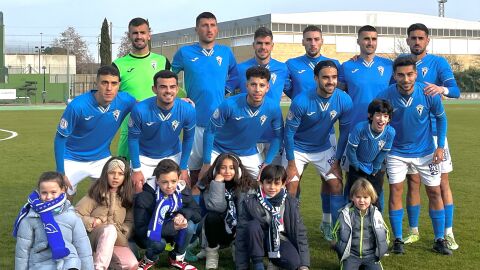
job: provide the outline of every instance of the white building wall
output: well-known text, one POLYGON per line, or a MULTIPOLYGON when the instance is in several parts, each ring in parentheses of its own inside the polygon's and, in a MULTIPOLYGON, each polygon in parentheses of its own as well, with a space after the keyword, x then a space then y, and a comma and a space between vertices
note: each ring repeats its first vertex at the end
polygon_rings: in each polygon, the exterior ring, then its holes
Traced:
MULTIPOLYGON (((28 55, 22 54, 17 54, 11 55, 7 54, 5 57, 5 66, 9 68, 9 73, 29 73, 31 68, 31 73, 43 73, 43 71, 40 66, 39 70, 39 54, 28 55)), ((40 65, 46 67, 46 73, 53 74, 67 74, 67 55, 40 55, 40 65)), ((68 64, 69 69, 71 74, 76 74, 76 59, 75 55, 69 55, 68 64)))

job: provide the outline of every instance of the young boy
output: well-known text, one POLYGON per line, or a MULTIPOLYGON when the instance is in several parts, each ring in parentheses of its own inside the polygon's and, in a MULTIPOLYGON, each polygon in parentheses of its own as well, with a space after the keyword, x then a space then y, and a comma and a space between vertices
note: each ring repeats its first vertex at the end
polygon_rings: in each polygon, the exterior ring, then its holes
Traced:
MULTIPOLYGON (((393 109, 391 105, 387 100, 375 99, 368 105, 368 122, 364 121, 357 124, 350 132, 345 156, 342 158, 343 166, 349 168, 347 181, 344 192, 346 198, 349 196, 351 187, 356 179, 362 177, 368 180, 373 186, 377 194, 381 194, 383 185, 384 171, 380 170, 387 153, 390 151, 395 136, 395 132, 394 128, 388 125, 393 113, 393 109)), ((382 211, 384 205, 375 205, 382 211)))
POLYGON ((139 269, 149 269, 155 265, 158 260, 159 254, 164 251, 167 243, 174 243, 174 248, 169 254, 169 265, 179 269, 190 270, 198 269, 184 261, 186 248, 195 230, 195 224, 201 220, 200 209, 196 202, 192 198, 190 190, 183 181, 179 181, 180 169, 177 163, 170 159, 163 159, 157 166, 154 171, 154 177, 147 180, 143 187, 143 192, 139 194, 135 200, 134 218, 135 230, 135 240, 139 247, 146 248, 145 256, 139 263, 139 269))
POLYGON ((251 259, 254 270, 264 270, 263 257, 267 253, 271 264, 286 269, 292 269, 309 270, 310 256, 305 226, 300 216, 298 200, 287 193, 285 188, 286 178, 286 172, 282 166, 274 165, 268 165, 262 170, 258 188, 247 196, 239 213, 237 228, 235 262, 237 270, 249 269, 251 259))
POLYGON ((383 219, 381 214, 376 207, 372 205, 377 199, 377 195, 373 187, 370 182, 363 178, 359 178, 353 185, 350 192, 350 199, 352 202, 346 205, 341 211, 333 232, 335 244, 335 249, 341 262, 341 269, 348 270, 359 269, 363 265, 365 269, 375 270, 379 270, 383 269, 380 260, 386 253, 388 249, 388 230, 383 219))

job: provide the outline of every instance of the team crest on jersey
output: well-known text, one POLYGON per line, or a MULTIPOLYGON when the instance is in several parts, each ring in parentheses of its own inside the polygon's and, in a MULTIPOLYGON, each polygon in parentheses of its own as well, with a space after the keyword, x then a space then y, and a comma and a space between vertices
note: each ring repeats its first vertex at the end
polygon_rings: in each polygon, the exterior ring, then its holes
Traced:
POLYGON ((68 122, 65 118, 61 118, 59 125, 60 128, 62 129, 66 129, 68 126, 68 122))
POLYGON ((267 118, 267 116, 266 115, 262 115, 260 118, 260 122, 262 127, 265 122, 267 118))
POLYGON ((330 112, 330 117, 332 121, 336 116, 337 114, 338 113, 334 110, 333 110, 330 112))
POLYGON ((221 66, 222 62, 222 57, 218 56, 217 55, 216 59, 219 66, 221 66))
POLYGON ((292 111, 289 110, 288 115, 287 113, 287 118, 288 120, 292 120, 293 119, 293 115, 292 111))
POLYGON ((157 68, 157 61, 152 61, 151 64, 152 67, 155 71, 157 68))
POLYGON ((179 121, 175 120, 173 121, 172 122, 172 127, 175 132, 176 130, 179 125, 179 121))
POLYGON ((212 118, 218 119, 220 115, 219 109, 217 108, 214 112, 212 116, 214 117, 212 118))
POLYGON ((276 84, 275 83, 277 76, 275 73, 271 73, 271 80, 272 84, 276 84))
POLYGON ((130 116, 128 122, 128 127, 133 127, 134 125, 134 121, 130 116))
POLYGON ((327 111, 329 107, 329 102, 325 103, 321 102, 319 104, 321 111, 327 111))
POLYGON ((380 150, 383 149, 384 146, 386 142, 384 140, 380 140, 379 142, 378 140, 378 146, 380 150))
POLYGON ((383 76, 384 72, 384 67, 382 66, 378 66, 377 68, 381 76, 383 76))
POLYGON ((419 115, 420 116, 421 116, 423 111, 424 107, 423 105, 417 105, 416 109, 419 115))
POLYGON ((420 70, 422 71, 422 76, 425 77, 429 70, 428 67, 424 67, 420 70))
POLYGON ((120 110, 116 109, 118 110, 113 111, 112 114, 116 121, 118 121, 118 119, 120 115, 120 110))

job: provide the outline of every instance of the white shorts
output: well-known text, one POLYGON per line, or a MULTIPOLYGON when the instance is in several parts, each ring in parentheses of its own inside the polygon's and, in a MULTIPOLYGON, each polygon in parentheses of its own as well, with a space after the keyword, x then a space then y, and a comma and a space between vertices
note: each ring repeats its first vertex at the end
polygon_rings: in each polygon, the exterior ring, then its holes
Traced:
POLYGON ((440 175, 439 164, 433 163, 433 154, 432 154, 419 158, 407 158, 391 155, 387 155, 387 171, 388 175, 389 183, 392 184, 400 183, 404 181, 408 171, 413 169, 419 173, 421 178, 422 183, 427 186, 436 186, 440 185, 440 175))
POLYGON ((203 164, 203 140, 204 128, 202 127, 196 126, 195 129, 194 140, 190 157, 189 156, 188 166, 190 170, 200 170, 203 164))
POLYGON ((67 192, 70 196, 76 193, 77 186, 84 178, 88 177, 96 179, 100 178, 102 170, 105 164, 111 157, 110 156, 103 159, 94 161, 90 161, 86 162, 69 160, 64 160, 64 164, 65 174, 68 178, 73 189, 68 189, 67 192))
POLYGON ((141 168, 140 168, 145 179, 150 178, 153 174, 154 170, 160 161, 166 159, 170 159, 174 161, 178 164, 179 164, 181 156, 181 152, 178 153, 172 156, 168 156, 163 158, 157 159, 155 159, 140 155, 139 158, 141 166, 141 168))
MULTIPOLYGON (((253 155, 247 156, 239 156, 240 159, 247 172, 249 173, 252 178, 256 180, 258 176, 261 164, 263 163, 263 159, 261 155, 258 153, 253 155)), ((211 162, 212 164, 215 160, 215 159, 221 154, 215 151, 212 151, 211 158, 211 162)))
MULTIPOLYGON (((264 161, 270 148, 270 143, 257 143, 257 149, 258 151, 261 155, 264 161)), ((276 165, 282 165, 282 155, 283 149, 280 149, 273 159, 271 164, 276 165)))
MULTIPOLYGON (((298 172, 300 176, 302 175, 304 170, 309 163, 312 163, 315 167, 318 175, 322 176, 326 180, 336 179, 337 177, 331 173, 327 175, 327 173, 331 168, 331 166, 335 160, 335 151, 333 146, 328 149, 322 152, 310 153, 305 153, 294 151, 295 162, 298 172)), ((286 159, 286 155, 284 154, 282 159, 284 167, 286 167, 288 163, 286 159)))
POLYGON ((330 134, 329 139, 330 143, 334 150, 335 152, 337 147, 337 142, 335 133, 331 133, 333 134, 330 134))
MULTIPOLYGON (((441 174, 442 173, 449 173, 453 171, 453 165, 449 149, 448 141, 446 137, 445 139, 444 155, 442 161, 439 165, 441 174)), ((418 172, 413 168, 409 170, 407 174, 417 174, 418 172)), ((433 136, 435 147, 437 147, 437 136, 433 136)))

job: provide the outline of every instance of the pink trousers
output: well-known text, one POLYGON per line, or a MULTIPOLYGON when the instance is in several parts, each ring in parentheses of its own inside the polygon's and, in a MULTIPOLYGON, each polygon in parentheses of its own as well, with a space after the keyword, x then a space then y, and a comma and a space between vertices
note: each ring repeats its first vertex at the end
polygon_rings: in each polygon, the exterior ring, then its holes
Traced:
POLYGON ((117 237, 117 231, 114 225, 110 224, 97 229, 101 230, 97 239, 96 246, 94 252, 94 262, 95 270, 104 270, 108 269, 123 270, 128 270, 137 269, 138 262, 132 251, 131 251, 129 247, 117 246, 114 245, 116 241, 117 237))

